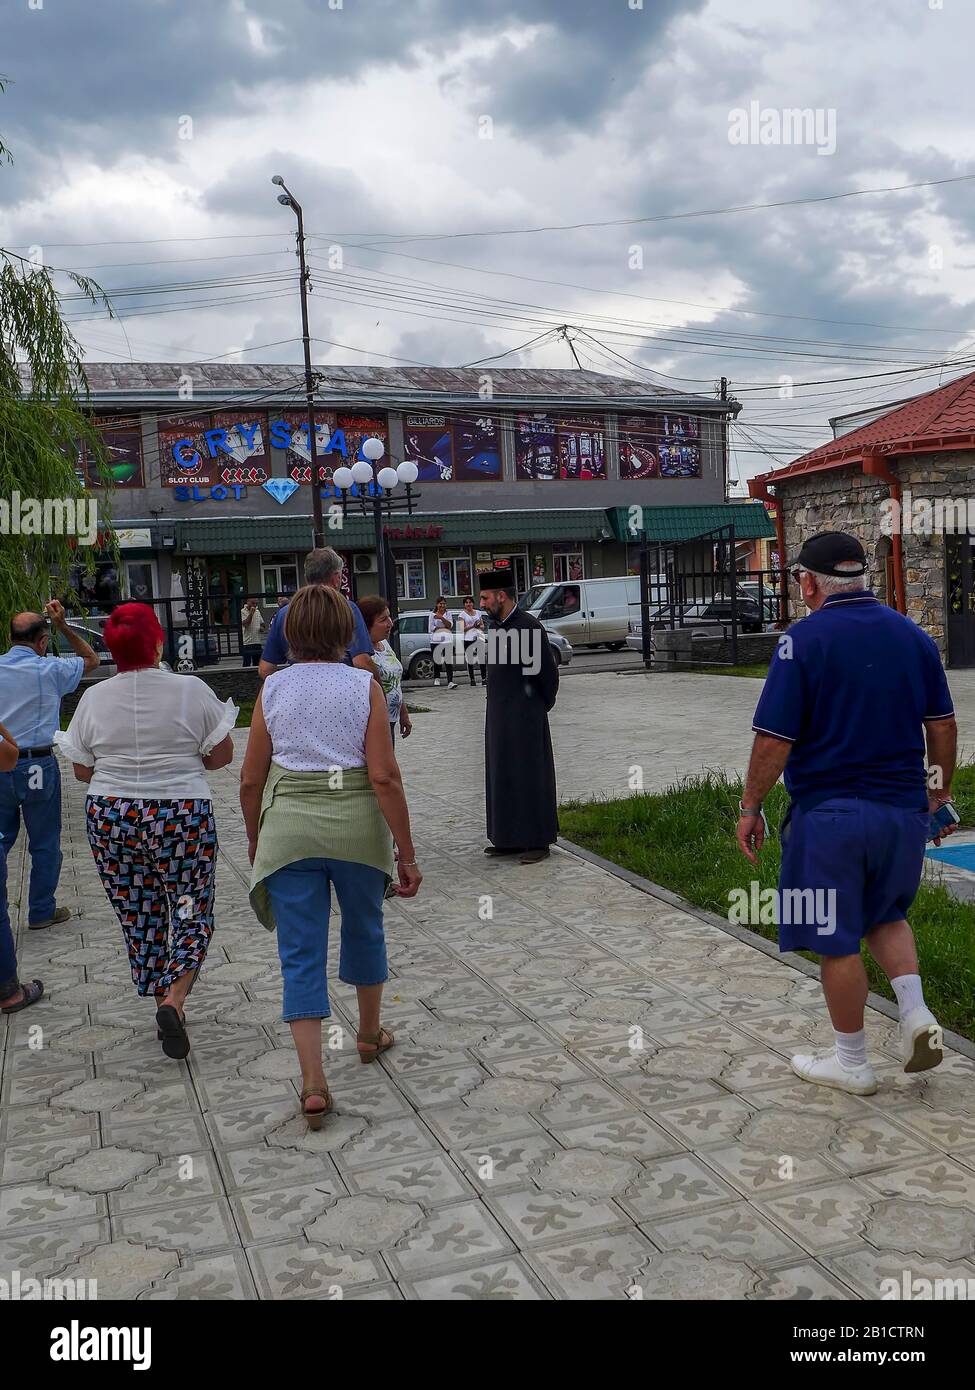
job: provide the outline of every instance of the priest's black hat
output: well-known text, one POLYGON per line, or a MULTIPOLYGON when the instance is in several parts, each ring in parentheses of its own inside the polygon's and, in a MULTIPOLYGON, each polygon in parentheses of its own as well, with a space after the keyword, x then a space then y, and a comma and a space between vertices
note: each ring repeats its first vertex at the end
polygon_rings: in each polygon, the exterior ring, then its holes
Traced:
POLYGON ((515 590, 516 586, 514 575, 512 569, 497 569, 479 573, 478 578, 479 592, 486 590, 515 590))

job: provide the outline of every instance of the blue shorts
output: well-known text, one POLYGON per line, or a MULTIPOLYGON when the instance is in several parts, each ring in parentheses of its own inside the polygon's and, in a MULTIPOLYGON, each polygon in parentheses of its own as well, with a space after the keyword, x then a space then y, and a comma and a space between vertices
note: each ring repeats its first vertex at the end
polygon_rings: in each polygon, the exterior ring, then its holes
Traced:
POLYGON ((779 951, 804 949, 826 956, 858 955, 862 938, 877 926, 904 919, 919 887, 928 832, 928 813, 869 800, 838 797, 805 811, 794 805, 781 829, 782 857, 779 883, 779 951))

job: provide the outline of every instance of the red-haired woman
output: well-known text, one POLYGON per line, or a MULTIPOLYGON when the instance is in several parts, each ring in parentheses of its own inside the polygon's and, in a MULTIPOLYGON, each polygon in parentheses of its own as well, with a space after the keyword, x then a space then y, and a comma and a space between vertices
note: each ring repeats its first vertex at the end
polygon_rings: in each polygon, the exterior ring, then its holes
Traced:
POLYGON ((117 667, 117 675, 86 690, 66 732, 57 736, 58 747, 74 765, 75 778, 89 784, 86 811, 88 840, 105 890, 123 929, 134 982, 140 995, 156 998, 157 1036, 167 1057, 182 1059, 191 1049, 185 1029, 184 1001, 207 952, 212 932, 217 839, 206 771, 225 767, 233 759, 232 731, 238 712, 232 701, 222 703, 203 680, 162 670, 163 632, 151 606, 130 602, 115 609, 105 626, 104 638, 117 667))

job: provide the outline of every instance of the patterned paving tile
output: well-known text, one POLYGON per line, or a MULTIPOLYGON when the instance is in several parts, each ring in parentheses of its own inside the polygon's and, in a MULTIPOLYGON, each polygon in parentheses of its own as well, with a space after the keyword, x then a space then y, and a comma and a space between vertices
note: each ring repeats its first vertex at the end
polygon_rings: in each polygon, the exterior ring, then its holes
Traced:
MULTIPOLYGON (((248 867, 232 769, 213 776, 222 829, 217 938, 191 1004, 191 1057, 181 1065, 160 1056, 149 1003, 135 996, 121 939, 102 907, 44 942, 21 929, 23 967, 44 976, 49 996, 31 1017, 0 1022, 0 1266, 99 1277, 99 1296, 144 1300, 271 1298, 472 1301, 735 1298, 802 1301, 877 1297, 881 1279, 971 1278, 975 1272, 975 1063, 950 1051, 938 1072, 910 1078, 899 1071, 892 1021, 869 1013, 866 1033, 882 1084, 877 1096, 859 1099, 803 1085, 788 1067, 792 1050, 832 1038, 817 981, 681 910, 560 851, 534 871, 483 861, 478 787, 450 783, 408 744, 403 754, 421 857, 431 868, 420 899, 388 904, 389 981, 383 1007, 398 1044, 376 1067, 362 1067, 355 1049, 355 989, 336 981, 338 934, 330 944, 334 1014, 324 1027, 324 1060, 337 1107, 315 1133, 298 1113, 299 1069, 282 1009, 275 943, 256 929, 243 892, 248 867), (495 916, 482 923, 463 905, 490 894, 495 916)), ((101 900, 79 816, 84 790, 67 789, 65 901, 101 900)), ((590 725, 574 759, 596 787, 601 774, 590 725)))
POLYGON ((518 1257, 509 1257, 458 1273, 433 1276, 404 1283, 403 1288, 407 1296, 422 1300, 445 1301, 530 1301, 549 1300, 551 1296, 526 1263, 518 1257))
POLYGON ((588 1237, 580 1236, 557 1245, 535 1249, 525 1255, 526 1261, 558 1298, 572 1300, 632 1299, 634 1289, 642 1290, 642 1282, 655 1255, 653 1247, 637 1230, 625 1227, 588 1237))
POLYGON ((712 1258, 721 1256, 736 1260, 743 1260, 757 1268, 803 1255, 801 1248, 746 1202, 739 1202, 733 1205, 710 1211, 669 1218, 662 1221, 641 1223, 641 1230, 662 1250, 700 1253, 712 1258))

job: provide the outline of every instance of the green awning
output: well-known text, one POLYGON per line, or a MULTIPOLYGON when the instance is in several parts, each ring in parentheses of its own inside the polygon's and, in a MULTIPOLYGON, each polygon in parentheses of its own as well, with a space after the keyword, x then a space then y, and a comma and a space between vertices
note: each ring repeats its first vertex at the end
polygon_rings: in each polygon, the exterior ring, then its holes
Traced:
MULTIPOLYGON (((443 546, 490 545, 502 542, 598 541, 607 527, 604 509, 527 509, 515 511, 483 511, 404 514, 395 513, 385 521, 393 545, 439 544, 443 546)), ((210 554, 304 551, 312 544, 312 519, 310 514, 178 521, 175 525, 175 550, 181 553, 210 554)), ((350 514, 341 528, 330 529, 327 505, 324 512, 326 542, 341 550, 373 549, 373 524, 372 515, 350 514)))
MULTIPOLYGON (((650 542, 658 544, 681 543, 704 537, 719 528, 734 524, 736 541, 775 537, 774 525, 764 505, 758 502, 744 502, 703 505, 642 506, 642 526, 650 542)), ((615 540, 632 543, 640 537, 640 525, 633 526, 630 507, 607 508, 606 517, 615 540)))

